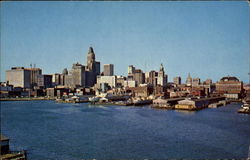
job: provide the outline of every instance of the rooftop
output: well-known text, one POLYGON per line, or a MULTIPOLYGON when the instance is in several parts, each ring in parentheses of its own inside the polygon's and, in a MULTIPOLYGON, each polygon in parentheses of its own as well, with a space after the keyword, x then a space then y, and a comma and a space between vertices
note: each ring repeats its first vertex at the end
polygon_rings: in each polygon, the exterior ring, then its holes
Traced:
POLYGON ((221 81, 239 81, 239 79, 235 77, 228 76, 226 77, 221 78, 220 82, 221 81))

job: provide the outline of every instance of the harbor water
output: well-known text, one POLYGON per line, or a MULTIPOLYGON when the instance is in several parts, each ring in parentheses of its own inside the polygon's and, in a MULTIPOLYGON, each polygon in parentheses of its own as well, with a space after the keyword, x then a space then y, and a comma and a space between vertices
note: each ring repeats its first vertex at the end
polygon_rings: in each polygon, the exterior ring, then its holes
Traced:
POLYGON ((248 157, 250 142, 250 114, 237 114, 240 104, 231 104, 218 108, 209 108, 195 112, 153 109, 148 106, 139 107, 123 106, 107 106, 84 104, 63 104, 52 101, 8 101, 1 102, 1 132, 5 135, 10 138, 10 146, 11 150, 27 150, 28 154, 28 159, 40 160, 49 159, 53 160, 60 159, 68 160, 87 159, 161 159, 175 158, 200 159, 236 158, 236 159, 248 157))

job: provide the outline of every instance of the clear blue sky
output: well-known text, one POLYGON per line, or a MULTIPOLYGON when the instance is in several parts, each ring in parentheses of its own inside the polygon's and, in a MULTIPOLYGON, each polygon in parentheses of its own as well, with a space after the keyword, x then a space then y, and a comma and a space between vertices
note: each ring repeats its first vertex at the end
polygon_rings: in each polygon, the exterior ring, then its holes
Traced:
POLYGON ((247 2, 218 2, 179 2, 111 2, 109 1, 103 2, 5 2, 1 3, 1 81, 5 81, 5 70, 9 69, 13 66, 20 66, 29 67, 29 63, 35 63, 37 67, 42 68, 44 74, 61 73, 64 67, 70 69, 73 63, 78 62, 86 65, 86 56, 89 46, 92 45, 96 54, 96 58, 102 64, 113 63, 115 67, 115 73, 118 75, 127 75, 127 67, 131 64, 145 71, 154 70, 158 70, 162 62, 169 77, 170 82, 174 76, 181 76, 184 81, 190 71, 192 77, 199 77, 203 80, 210 78, 217 82, 221 77, 229 75, 235 76, 244 82, 248 82, 249 54, 249 7, 247 2))

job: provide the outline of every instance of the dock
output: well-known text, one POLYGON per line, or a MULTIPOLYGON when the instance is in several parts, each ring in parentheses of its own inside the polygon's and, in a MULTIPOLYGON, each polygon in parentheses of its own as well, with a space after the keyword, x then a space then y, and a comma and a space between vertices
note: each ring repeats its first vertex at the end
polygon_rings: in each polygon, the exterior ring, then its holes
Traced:
POLYGON ((0 137, 0 144, 1 142, 0 149, 0 159, 3 160, 26 160, 27 158, 27 154, 26 150, 18 151, 14 151, 10 150, 9 140, 10 139, 1 134, 0 137))

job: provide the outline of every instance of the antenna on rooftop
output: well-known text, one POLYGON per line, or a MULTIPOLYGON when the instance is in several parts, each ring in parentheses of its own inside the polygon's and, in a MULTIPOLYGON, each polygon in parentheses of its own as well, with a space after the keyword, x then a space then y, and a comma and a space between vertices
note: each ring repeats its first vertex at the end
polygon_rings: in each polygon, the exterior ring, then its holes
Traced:
POLYGON ((32 63, 30 63, 30 68, 32 68, 32 63))

